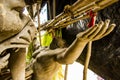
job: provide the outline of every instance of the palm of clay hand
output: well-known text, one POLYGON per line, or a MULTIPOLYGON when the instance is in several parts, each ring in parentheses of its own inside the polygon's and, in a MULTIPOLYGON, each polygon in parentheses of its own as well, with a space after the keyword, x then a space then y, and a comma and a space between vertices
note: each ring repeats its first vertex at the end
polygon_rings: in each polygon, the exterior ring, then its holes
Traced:
POLYGON ((108 25, 110 24, 110 20, 107 19, 105 22, 101 21, 99 23, 92 27, 83 32, 80 32, 77 36, 78 39, 83 42, 86 42, 98 40, 109 34, 114 28, 115 26, 115 24, 108 25))

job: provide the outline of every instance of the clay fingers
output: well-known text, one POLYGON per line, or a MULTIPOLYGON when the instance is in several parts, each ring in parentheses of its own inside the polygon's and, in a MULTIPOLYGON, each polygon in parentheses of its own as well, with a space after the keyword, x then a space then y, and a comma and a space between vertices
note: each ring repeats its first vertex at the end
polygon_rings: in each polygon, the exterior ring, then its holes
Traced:
POLYGON ((91 29, 93 28, 91 27, 90 31, 89 28, 83 36, 85 36, 82 38, 86 38, 90 35, 95 31, 96 31, 96 30, 98 26, 98 24, 97 24, 94 26, 92 26, 96 28, 91 29))
POLYGON ((78 39, 82 41, 94 41, 102 38, 107 35, 114 29, 115 25, 116 24, 111 24, 109 27, 110 21, 108 18, 105 22, 101 21, 99 23, 92 27, 88 29, 83 32, 79 33, 77 36, 78 39))
POLYGON ((112 32, 116 25, 115 24, 111 24, 104 34, 98 38, 100 39, 108 35, 109 34, 111 33, 109 32, 112 32))
POLYGON ((79 32, 81 33, 77 34, 77 38, 81 40, 82 40, 86 39, 89 35, 95 31, 96 31, 98 25, 95 25, 95 26, 88 29, 83 32, 79 32))
POLYGON ((109 26, 110 20, 107 19, 102 27, 101 31, 96 35, 92 41, 94 41, 102 38, 107 35, 114 29, 115 25, 116 24, 113 24, 109 26))
POLYGON ((98 24, 97 28, 93 33, 88 36, 88 38, 92 39, 96 36, 97 36, 100 31, 101 31, 102 27, 104 24, 103 20, 102 22, 101 20, 98 24))
POLYGON ((108 28, 110 22, 111 21, 107 19, 101 29, 101 31, 99 31, 99 33, 95 36, 93 40, 97 40, 105 33, 108 28))

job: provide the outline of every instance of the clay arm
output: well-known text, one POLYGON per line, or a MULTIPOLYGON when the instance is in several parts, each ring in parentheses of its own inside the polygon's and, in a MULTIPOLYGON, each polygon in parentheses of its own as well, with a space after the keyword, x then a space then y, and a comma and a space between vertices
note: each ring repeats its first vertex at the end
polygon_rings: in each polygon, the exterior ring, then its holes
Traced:
POLYGON ((48 48, 42 48, 40 47, 36 50, 35 51, 33 54, 33 58, 39 58, 43 56, 49 56, 47 55, 51 56, 56 55, 63 53, 66 49, 67 48, 59 48, 52 50, 51 50, 48 48))
POLYGON ((70 64, 74 62, 80 55, 88 42, 91 41, 99 40, 100 39, 107 35, 114 29, 115 25, 116 24, 113 24, 109 25, 110 20, 106 20, 105 22, 101 21, 93 27, 90 28, 83 32, 81 32, 77 35, 75 40, 74 41, 71 45, 64 53, 57 55, 56 59, 59 63, 64 64, 70 64))

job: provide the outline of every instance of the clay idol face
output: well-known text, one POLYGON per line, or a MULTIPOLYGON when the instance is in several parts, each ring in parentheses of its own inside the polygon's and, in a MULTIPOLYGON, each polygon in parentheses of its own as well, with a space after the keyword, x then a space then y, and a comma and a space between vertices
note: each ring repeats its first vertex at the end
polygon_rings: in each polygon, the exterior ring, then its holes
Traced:
POLYGON ((25 24, 24 19, 26 19, 22 17, 24 16, 21 17, 22 13, 22 11, 25 5, 24 0, 1 0, 0 3, 0 42, 1 42, 6 39, 11 37, 12 36, 16 34, 22 30, 25 24))

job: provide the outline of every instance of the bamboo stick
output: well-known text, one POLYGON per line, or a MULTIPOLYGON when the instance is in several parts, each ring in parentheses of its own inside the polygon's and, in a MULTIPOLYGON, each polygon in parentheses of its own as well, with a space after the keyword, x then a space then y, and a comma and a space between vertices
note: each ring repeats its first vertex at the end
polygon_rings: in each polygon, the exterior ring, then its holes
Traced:
MULTIPOLYGON (((72 20, 70 15, 69 17, 66 12, 65 14, 64 12, 63 12, 47 23, 42 25, 41 28, 41 30, 45 30, 48 29, 48 31, 51 27, 51 29, 54 28, 58 28, 62 26, 64 27, 75 22, 76 21, 83 19, 85 19, 80 16, 82 16, 87 12, 90 10, 94 10, 92 11, 96 12, 114 3, 118 1, 119 0, 100 0, 102 1, 98 0, 81 0, 83 1, 79 0, 70 7, 71 11, 73 11, 73 15, 75 20, 72 20)), ((86 13, 86 18, 88 18, 87 14, 86 13)))
MULTIPOLYGON (((82 14, 90 10, 90 9, 93 9, 94 10, 94 8, 99 8, 99 10, 102 9, 102 7, 104 8, 106 5, 104 7, 103 4, 105 1, 100 2, 100 4, 95 4, 95 3, 92 3, 78 11, 75 11, 75 13, 73 13, 74 14, 74 17, 79 17, 82 14), (102 6, 102 7, 101 6, 102 6)), ((118 0, 110 1, 109 4, 107 0, 106 3, 108 3, 107 5, 110 5, 112 3, 118 0)), ((59 21, 59 24, 68 22, 68 21, 65 21, 60 23, 59 21)), ((68 18, 70 20, 70 18, 68 18)), ((96 11, 95 11, 96 12, 96 11)), ((58 24, 57 25, 58 25, 58 24)), ((60 25, 61 26, 61 25, 60 25)))
POLYGON ((38 13, 37 11, 38 21, 38 27, 39 37, 40 47, 41 45, 41 36, 40 27, 41 29, 40 22, 40 13, 41 5, 42 0, 41 1, 41 2, 38 2, 37 5, 37 9, 38 13))
POLYGON ((96 4, 100 7, 94 10, 96 12, 102 9, 103 9, 108 6, 120 0, 103 0, 100 2, 96 2, 96 4))
MULTIPOLYGON (((48 27, 50 27, 54 25, 59 21, 66 17, 68 15, 63 12, 62 13, 52 20, 51 21, 50 23, 45 26, 44 26, 43 30, 44 29, 48 27)), ((94 0, 89 0, 92 1, 93 1, 94 0)), ((82 4, 85 5, 85 3, 82 4)), ((80 3, 80 2, 79 1, 79 3, 80 3)), ((93 3, 94 2, 92 2, 92 3, 93 3)), ((80 7, 80 6, 79 5, 79 7, 80 7)), ((73 8, 73 10, 74 10, 74 9, 73 8)))
POLYGON ((96 5, 95 4, 93 6, 88 6, 88 7, 87 6, 86 9, 78 12, 76 12, 76 14, 74 15, 74 17, 78 17, 74 19, 72 21, 70 17, 67 18, 67 20, 66 19, 59 21, 55 26, 57 26, 58 29, 58 26, 66 26, 73 23, 76 22, 82 19, 88 18, 89 16, 86 14, 86 16, 84 16, 84 13, 89 11, 90 9, 94 8, 96 5), (84 16, 84 17, 80 17, 80 16, 84 16), (80 18, 79 17, 80 17, 80 18))
POLYGON ((84 13, 86 13, 90 10, 94 9, 96 6, 96 5, 97 4, 94 3, 90 4, 87 6, 80 10, 78 9, 79 10, 75 12, 74 15, 76 17, 84 13))
POLYGON ((55 26, 57 26, 58 29, 58 26, 66 26, 75 22, 76 22, 82 19, 88 18, 89 16, 87 15, 83 17, 80 17, 80 16, 83 16, 85 12, 86 12, 91 9, 94 8, 96 6, 95 4, 91 6, 86 7, 85 10, 79 11, 79 12, 75 12, 75 14, 74 17, 78 17, 72 20, 71 19, 69 16, 66 21, 66 19, 59 21, 55 26), (80 18, 79 18, 80 17, 80 18))
POLYGON ((74 11, 78 9, 86 6, 87 5, 96 1, 99 1, 97 0, 79 0, 71 6, 71 10, 74 11))
MULTIPOLYGON (((88 12, 90 9, 94 8, 96 6, 96 4, 93 4, 84 8, 86 8, 81 10, 81 11, 75 11, 75 13, 73 13, 74 14, 74 17, 79 17, 82 16, 85 12, 88 12)), ((73 24, 71 23, 71 17, 70 16, 66 17, 67 18, 60 21, 56 25, 53 26, 58 26, 59 25, 61 26, 62 23, 64 25, 65 24, 66 25, 66 23, 70 21, 71 24, 73 24)), ((79 18, 77 19, 75 18, 75 21, 78 21, 78 19, 81 20, 82 18, 79 18)), ((87 16, 86 18, 88 18, 87 16)), ((72 22, 74 22, 73 20, 72 22)), ((83 18, 83 19, 85 19, 83 18)))
POLYGON ((90 15, 85 15, 87 16, 80 17, 76 19, 74 19, 64 23, 65 24, 60 24, 53 27, 54 28, 59 28, 59 27, 63 28, 67 26, 80 20, 82 20, 90 17, 88 16, 90 15))
POLYGON ((41 30, 44 30, 54 25, 59 21, 61 20, 66 16, 68 16, 62 12, 62 13, 57 16, 53 19, 47 24, 46 25, 42 24, 45 26, 41 26, 41 30))

